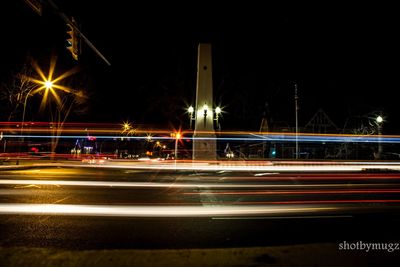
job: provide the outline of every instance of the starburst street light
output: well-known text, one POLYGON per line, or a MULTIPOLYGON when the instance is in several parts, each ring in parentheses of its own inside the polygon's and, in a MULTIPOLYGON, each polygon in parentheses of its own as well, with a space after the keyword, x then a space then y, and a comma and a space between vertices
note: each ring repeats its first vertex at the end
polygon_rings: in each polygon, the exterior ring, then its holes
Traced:
POLYGON ((181 132, 175 132, 173 135, 175 139, 175 163, 175 165, 178 157, 178 142, 182 137, 182 136, 181 132))
MULTIPOLYGON (((187 109, 187 112, 189 116, 189 120, 190 124, 189 128, 191 129, 192 127, 192 121, 196 120, 195 111, 194 107, 193 106, 189 106, 187 109)), ((219 118, 222 114, 223 112, 221 107, 219 106, 217 106, 214 111, 215 118, 213 118, 216 122, 216 123, 219 128, 219 118)), ((206 120, 208 115, 209 115, 209 110, 210 110, 207 104, 206 103, 201 107, 203 108, 199 111, 204 117, 204 124, 206 124, 206 120)))
POLYGON ((193 106, 189 106, 188 110, 189 118, 190 125, 189 129, 193 128, 192 127, 192 121, 195 120, 194 115, 194 110, 193 106))
MULTIPOLYGON (((49 92, 51 93, 56 101, 57 105, 61 106, 62 104, 60 98, 55 89, 58 89, 65 92, 69 93, 73 93, 78 96, 81 92, 77 92, 67 87, 57 84, 56 83, 76 73, 77 69, 76 68, 72 69, 53 79, 54 69, 55 71, 56 61, 53 57, 50 62, 49 72, 47 77, 39 66, 34 60, 32 63, 33 67, 42 80, 37 79, 32 77, 29 77, 22 75, 21 78, 26 79, 31 82, 37 85, 33 87, 26 93, 23 108, 22 120, 21 129, 21 134, 22 136, 24 126, 25 118, 26 108, 28 97, 40 92, 44 91, 44 93, 40 107, 40 110, 43 110, 47 102, 49 92)), ((19 162, 17 159, 17 165, 19 162)))
POLYGON ((51 81, 45 81, 45 83, 44 84, 46 89, 51 89, 53 86, 53 82, 51 81))
POLYGON ((32 63, 33 67, 39 76, 40 76, 41 80, 37 79, 33 77, 25 77, 31 82, 38 85, 37 87, 32 87, 25 96, 21 130, 23 129, 23 125, 25 120, 25 114, 27 101, 28 97, 40 92, 44 92, 42 100, 40 107, 40 110, 43 110, 47 102, 49 91, 53 97, 56 101, 57 105, 61 105, 61 101, 59 96, 56 91, 56 89, 68 93, 72 93, 79 94, 70 88, 58 84, 56 83, 76 73, 77 69, 75 68, 68 71, 53 79, 56 62, 55 58, 51 58, 49 70, 47 78, 43 71, 38 64, 34 60, 32 63))
POLYGON ((130 131, 132 127, 131 123, 127 122, 123 122, 122 126, 123 132, 123 133, 128 132, 130 131))
POLYGON ((127 136, 130 135, 134 135, 136 133, 136 129, 134 128, 132 123, 127 121, 121 124, 122 128, 122 132, 120 133, 127 135, 127 136))
MULTIPOLYGON (((32 77, 28 77, 30 81, 40 86, 32 90, 32 95, 40 92, 44 92, 41 104, 40 109, 43 110, 47 101, 49 93, 52 95, 58 105, 62 105, 61 104, 60 96, 56 92, 57 90, 62 91, 68 93, 76 93, 73 89, 58 84, 60 81, 76 73, 78 69, 74 68, 64 73, 57 77, 53 78, 56 64, 55 58, 51 58, 49 70, 47 78, 43 71, 37 63, 33 61, 33 67, 39 76, 40 76, 41 80, 32 77)), ((26 95, 29 96, 31 92, 26 95)))
POLYGON ((130 129, 131 128, 130 123, 124 123, 123 126, 124 131, 126 131, 130 129))
POLYGON ((217 124, 219 127, 218 123, 219 124, 218 122, 220 114, 221 116, 222 111, 220 107, 218 107, 220 106, 216 107, 215 112, 216 116, 215 114, 215 119, 217 124))

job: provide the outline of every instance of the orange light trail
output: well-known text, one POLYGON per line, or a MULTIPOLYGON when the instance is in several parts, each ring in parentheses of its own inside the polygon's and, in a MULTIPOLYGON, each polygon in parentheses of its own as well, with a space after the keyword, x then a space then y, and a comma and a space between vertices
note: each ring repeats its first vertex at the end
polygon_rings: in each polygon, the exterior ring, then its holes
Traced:
POLYGON ((354 190, 350 190, 344 189, 346 190, 307 190, 285 191, 248 191, 242 192, 244 191, 221 192, 192 192, 182 193, 188 195, 293 195, 314 194, 363 194, 367 193, 368 194, 391 193, 400 193, 400 189, 382 189, 370 190, 366 189, 354 190))

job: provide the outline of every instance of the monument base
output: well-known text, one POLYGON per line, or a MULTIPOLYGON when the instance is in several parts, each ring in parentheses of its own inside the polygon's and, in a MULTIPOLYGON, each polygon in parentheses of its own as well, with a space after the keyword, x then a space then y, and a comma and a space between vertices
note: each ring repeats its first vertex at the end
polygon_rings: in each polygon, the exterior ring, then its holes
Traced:
POLYGON ((217 152, 216 154, 217 149, 216 140, 216 136, 213 134, 204 135, 206 134, 196 135, 195 133, 193 136, 193 160, 216 160, 217 158, 217 152))

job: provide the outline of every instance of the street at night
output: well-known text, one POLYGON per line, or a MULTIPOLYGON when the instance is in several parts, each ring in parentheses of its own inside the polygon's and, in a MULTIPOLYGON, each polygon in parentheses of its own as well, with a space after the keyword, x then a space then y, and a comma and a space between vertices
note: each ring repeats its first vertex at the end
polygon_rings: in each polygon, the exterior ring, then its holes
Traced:
POLYGON ((0 211, 2 218, 2 245, 9 246, 29 244, 35 246, 88 249, 99 248, 160 248, 257 246, 261 245, 298 244, 314 242, 338 242, 344 239, 355 240, 366 238, 393 239, 399 235, 397 228, 400 190, 399 183, 400 175, 396 172, 347 172, 334 174, 321 172, 303 173, 298 172, 274 173, 247 171, 196 171, 178 170, 159 171, 121 168, 116 170, 107 166, 71 167, 32 167, 1 171, 1 198, 0 211))
MULTIPOLYGON (((329 254, 342 242, 368 241, 379 242, 395 242, 400 234, 398 227, 400 202, 399 171, 400 165, 392 162, 382 162, 373 164, 366 162, 302 162, 286 161, 264 162, 205 162, 201 163, 149 161, 145 162, 112 160, 101 163, 84 163, 74 160, 53 162, 37 160, 23 162, 19 165, 2 165, 0 175, 0 202, 1 246, 7 255, 20 255, 14 252, 17 247, 26 252, 19 262, 23 265, 38 253, 34 248, 42 248, 41 254, 60 253, 65 263, 84 260, 90 264, 98 265, 90 252, 100 250, 98 257, 106 259, 124 258, 121 265, 137 263, 138 254, 146 253, 140 257, 150 257, 146 264, 164 264, 164 249, 170 249, 170 262, 180 259, 181 264, 204 264, 216 258, 215 253, 220 253, 221 264, 230 266, 231 249, 249 256, 239 258, 261 266, 267 262, 289 263, 276 251, 258 251, 257 248, 282 248, 295 254, 298 249, 307 251, 311 249, 322 258, 324 254, 352 261, 360 260, 360 255, 329 254), (189 249, 204 249, 203 261, 199 261, 189 249), (70 254, 75 250, 88 251, 89 255, 70 254), (264 254, 271 255, 265 260, 258 260, 264 254), (185 258, 181 258, 181 253, 192 253, 185 258), (132 250, 130 255, 123 254, 124 250, 132 250), (318 244, 318 248, 312 248, 313 244, 318 244)), ((390 262, 396 258, 396 252, 378 257, 374 254, 368 258, 382 262, 390 262)), ((302 257, 293 256, 295 260, 307 264, 302 257)), ((15 264, 15 258, 7 258, 11 264, 15 264)))
POLYGON ((0 77, 0 266, 251 266, 391 266, 400 260, 400 118, 398 114, 399 46, 397 9, 377 4, 339 5, 273 4, 253 1, 207 2, 142 2, 59 0, 5 0, 1 8, 0 77))

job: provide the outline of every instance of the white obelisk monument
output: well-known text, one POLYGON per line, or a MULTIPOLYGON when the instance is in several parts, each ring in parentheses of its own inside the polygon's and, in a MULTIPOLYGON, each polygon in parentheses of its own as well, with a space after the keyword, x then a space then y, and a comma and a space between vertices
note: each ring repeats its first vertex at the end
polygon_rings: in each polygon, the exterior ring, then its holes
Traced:
POLYGON ((198 49, 197 85, 196 90, 196 105, 195 126, 193 144, 193 160, 214 160, 217 158, 215 133, 214 128, 213 90, 212 71, 212 59, 211 44, 199 44, 198 49))

